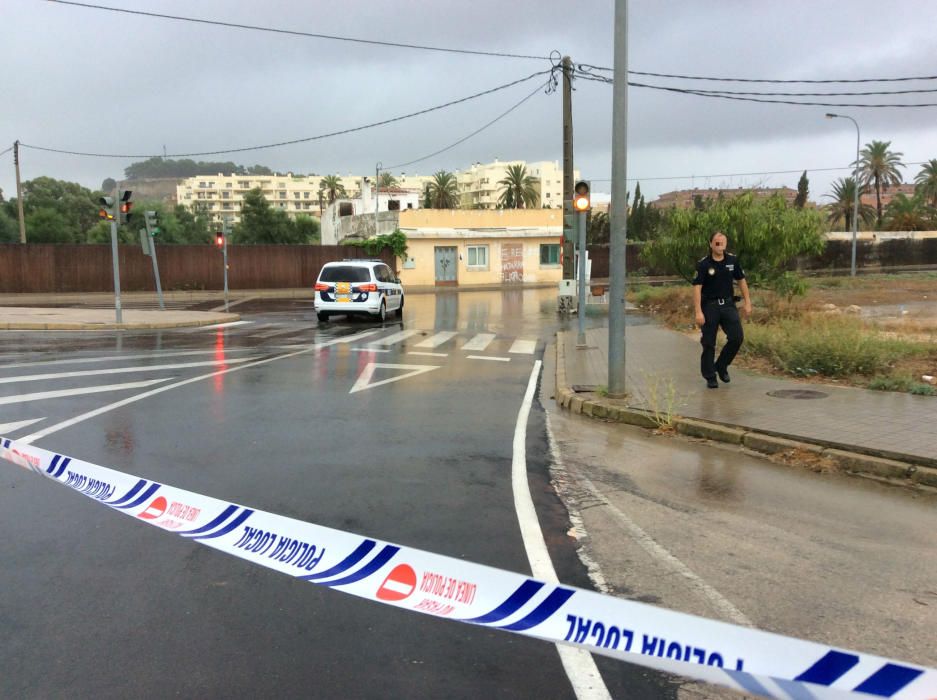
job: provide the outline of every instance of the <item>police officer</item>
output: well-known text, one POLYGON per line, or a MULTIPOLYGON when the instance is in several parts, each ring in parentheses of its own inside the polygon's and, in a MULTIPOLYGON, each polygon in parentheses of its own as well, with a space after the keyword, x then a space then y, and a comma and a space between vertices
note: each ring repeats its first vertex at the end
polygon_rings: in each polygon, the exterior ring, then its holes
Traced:
POLYGON ((737 281, 743 302, 743 308, 746 318, 750 317, 752 309, 747 281, 736 256, 726 253, 727 238, 723 232, 715 231, 710 238, 710 254, 698 261, 694 281, 694 303, 696 324, 701 327, 701 373, 710 389, 718 388, 717 375, 725 384, 731 380, 727 371, 743 342, 743 332, 738 310, 735 303, 740 297, 734 296, 733 281, 737 281), (728 338, 718 357, 714 362, 717 331, 720 326, 728 338))

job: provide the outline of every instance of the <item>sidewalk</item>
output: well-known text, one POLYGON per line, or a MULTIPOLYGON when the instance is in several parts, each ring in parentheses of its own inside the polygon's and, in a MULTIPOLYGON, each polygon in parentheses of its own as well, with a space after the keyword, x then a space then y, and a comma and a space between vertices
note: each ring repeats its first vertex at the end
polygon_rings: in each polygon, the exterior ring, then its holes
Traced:
POLYGON ((721 384, 717 390, 707 388, 699 373, 699 343, 687 336, 652 324, 626 327, 626 399, 612 399, 599 394, 608 384, 608 326, 586 331, 586 348, 578 348, 576 331, 559 331, 557 338, 557 403, 566 409, 605 420, 658 428, 663 418, 682 434, 734 443, 762 452, 777 453, 804 448, 848 470, 937 487, 937 398, 867 390, 762 376, 731 367, 731 384, 721 384))

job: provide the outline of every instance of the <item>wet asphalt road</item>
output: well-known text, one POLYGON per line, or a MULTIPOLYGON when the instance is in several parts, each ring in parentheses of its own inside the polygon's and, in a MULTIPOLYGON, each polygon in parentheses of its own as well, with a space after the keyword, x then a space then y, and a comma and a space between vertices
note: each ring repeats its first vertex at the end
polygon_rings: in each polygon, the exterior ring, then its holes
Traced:
MULTIPOLYGON (((511 445, 516 418, 528 379, 556 323, 552 290, 411 296, 402 323, 343 322, 317 326, 310 301, 296 300, 253 302, 237 307, 247 323, 225 328, 113 333, 8 333, 0 336, 0 379, 18 378, 0 385, 0 423, 37 420, 6 435, 15 438, 34 434, 42 447, 172 485, 291 517, 505 569, 529 573, 510 490, 511 445), (372 363, 434 367, 418 375, 349 393, 372 363), (101 412, 90 413, 157 387, 219 371, 233 370, 101 412), (308 345, 370 331, 373 336, 311 352, 308 345), (481 351, 459 349, 480 334, 493 335, 481 351), (241 362, 272 358, 271 362, 237 370, 241 362), (508 359, 470 359, 470 354, 508 359)), ((0 697, 258 697, 572 697, 554 646, 509 634, 408 613, 291 579, 133 521, 36 475, 3 464, 0 486, 0 697)), ((543 413, 535 407, 528 428, 530 484, 561 581, 589 587, 567 536, 565 514, 548 485, 548 464, 543 413)), ((614 697, 669 697, 676 687, 667 679, 617 662, 598 661, 614 697)), ((371 383, 392 379, 396 370, 376 368, 371 383)))

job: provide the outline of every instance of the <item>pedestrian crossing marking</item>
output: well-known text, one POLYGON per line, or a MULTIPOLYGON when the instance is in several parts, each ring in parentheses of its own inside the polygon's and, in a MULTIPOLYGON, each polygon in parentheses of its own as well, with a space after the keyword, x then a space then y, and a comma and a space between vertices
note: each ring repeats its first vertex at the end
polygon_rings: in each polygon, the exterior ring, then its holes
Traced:
POLYGON ((463 345, 461 349, 465 351, 484 351, 491 342, 495 339, 496 335, 491 333, 479 333, 463 345))
POLYGON ((81 395, 85 394, 109 392, 122 390, 142 388, 169 381, 175 377, 169 377, 144 381, 86 387, 72 389, 48 391, 0 397, 0 405, 5 405, 47 399, 81 395))
POLYGON ((418 330, 404 330, 381 339, 370 342, 370 345, 390 345, 404 340, 421 332, 418 330))
POLYGON ((410 351, 406 354, 411 355, 423 356, 442 357, 448 357, 448 353, 440 353, 421 351, 410 351))
POLYGON ((509 353, 518 354, 533 354, 536 347, 536 341, 534 340, 516 339, 509 350, 509 353))
POLYGON ((510 362, 511 358, 506 357, 494 356, 468 355, 466 359, 473 359, 480 360, 493 361, 510 362))
POLYGON ((445 343, 453 337, 457 335, 457 332, 451 331, 443 331, 437 333, 423 341, 417 343, 415 347, 435 348, 445 343))

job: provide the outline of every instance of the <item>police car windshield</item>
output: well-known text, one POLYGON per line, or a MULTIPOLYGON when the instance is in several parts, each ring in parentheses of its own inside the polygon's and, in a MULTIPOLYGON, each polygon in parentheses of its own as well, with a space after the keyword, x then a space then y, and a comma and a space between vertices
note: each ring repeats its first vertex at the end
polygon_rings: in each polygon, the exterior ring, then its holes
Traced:
POLYGON ((321 271, 320 278, 320 282, 370 282, 369 268, 344 265, 326 267, 321 271))

